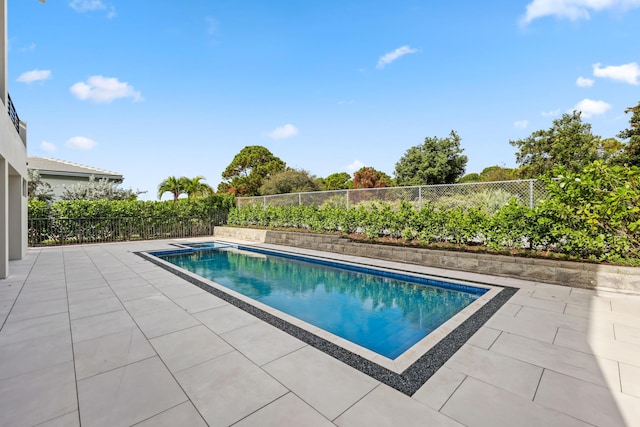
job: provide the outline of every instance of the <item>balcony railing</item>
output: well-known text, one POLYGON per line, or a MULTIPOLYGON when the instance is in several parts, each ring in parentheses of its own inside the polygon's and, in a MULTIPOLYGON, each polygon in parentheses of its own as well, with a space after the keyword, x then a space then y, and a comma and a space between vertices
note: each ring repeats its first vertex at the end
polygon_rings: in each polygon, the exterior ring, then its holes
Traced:
POLYGON ((13 103, 9 94, 7 94, 8 98, 8 113, 15 127, 17 132, 20 133, 20 120, 13 103))

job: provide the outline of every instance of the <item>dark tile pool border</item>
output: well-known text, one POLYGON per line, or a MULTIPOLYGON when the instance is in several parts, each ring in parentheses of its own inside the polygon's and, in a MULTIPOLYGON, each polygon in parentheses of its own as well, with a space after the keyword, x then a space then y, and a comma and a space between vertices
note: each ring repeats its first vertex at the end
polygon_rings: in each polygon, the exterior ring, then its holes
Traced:
POLYGON ((400 374, 394 372, 369 360, 260 309, 248 303, 210 286, 204 282, 164 263, 148 253, 155 251, 134 252, 139 256, 235 306, 285 332, 318 349, 383 383, 409 396, 413 395, 447 360, 515 294, 519 290, 516 288, 492 285, 496 287, 503 287, 501 291, 437 343, 400 374))

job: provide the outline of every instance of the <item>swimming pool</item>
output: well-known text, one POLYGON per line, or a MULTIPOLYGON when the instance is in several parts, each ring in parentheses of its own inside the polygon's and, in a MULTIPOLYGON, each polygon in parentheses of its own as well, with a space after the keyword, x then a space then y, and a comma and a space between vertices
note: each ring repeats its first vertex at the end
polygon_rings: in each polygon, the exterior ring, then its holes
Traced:
POLYGON ((302 320, 390 359, 396 358, 485 293, 487 289, 452 284, 436 280, 331 263, 324 263, 261 252, 223 248, 219 250, 205 250, 160 256, 164 260, 276 309, 302 320))
POLYGON ((472 283, 421 274, 419 267, 396 263, 386 264, 367 258, 348 257, 323 252, 309 251, 303 257, 297 249, 260 244, 238 245, 222 242, 182 242, 176 249, 136 253, 144 258, 208 292, 374 378, 410 396, 417 391, 518 289, 482 283, 472 283), (278 304, 289 300, 294 301, 292 314, 287 314, 278 304), (344 336, 355 332, 365 338, 359 345, 344 336), (330 299, 330 294, 337 294, 337 300, 318 311, 313 310, 330 299), (431 307, 426 303, 432 295, 447 295, 431 307), (333 326, 313 326, 314 319, 330 320, 333 326), (209 275, 212 265, 223 266, 223 274, 209 275), (353 274, 359 280, 366 276, 368 281, 352 287, 353 274), (425 314, 430 310, 439 314, 433 318, 425 314), (289 282, 289 287, 280 288, 281 282, 289 282))

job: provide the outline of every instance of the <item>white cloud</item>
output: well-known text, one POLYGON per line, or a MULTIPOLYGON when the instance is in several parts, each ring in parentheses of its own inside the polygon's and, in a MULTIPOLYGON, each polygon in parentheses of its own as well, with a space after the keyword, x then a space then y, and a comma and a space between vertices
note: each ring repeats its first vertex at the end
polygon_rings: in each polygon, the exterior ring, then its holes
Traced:
POLYGON ((56 151, 57 147, 52 143, 46 141, 42 141, 40 144, 40 149, 47 152, 52 152, 56 151))
POLYGON ((82 82, 75 83, 70 89, 71 93, 81 100, 90 100, 99 103, 109 103, 118 98, 132 98, 135 102, 143 100, 140 92, 136 91, 132 86, 125 82, 121 82, 116 78, 106 77, 99 75, 89 77, 86 83, 82 82))
POLYGON ((115 9, 115 7, 111 6, 107 15, 107 19, 111 19, 116 17, 117 15, 115 9))
POLYGON ((418 52, 418 49, 414 49, 407 45, 398 48, 393 51, 386 54, 379 58, 376 68, 381 69, 403 56, 409 54, 418 52))
POLYGON ((518 128, 519 129, 525 129, 527 128, 529 123, 528 120, 520 120, 513 123, 514 127, 518 128))
POLYGON ((603 114, 610 109, 611 109, 611 105, 604 101, 597 101, 586 98, 575 105, 574 109, 582 112, 582 116, 585 118, 589 118, 595 115, 603 114))
POLYGON ((20 48, 19 50, 22 52, 31 52, 35 51, 36 47, 35 43, 31 42, 28 46, 20 48))
POLYGON ((560 18, 565 18, 573 21, 581 19, 590 19, 591 13, 609 9, 627 10, 636 7, 640 7, 640 0, 532 0, 526 7, 526 15, 519 21, 524 25, 531 23, 535 19, 547 16, 554 16, 560 18))
POLYGON ((85 137, 79 136, 70 138, 66 143, 65 146, 70 149, 89 150, 93 149, 97 146, 97 142, 85 137))
POLYGON ((356 171, 362 168, 364 165, 361 161, 357 160, 353 160, 355 161, 345 167, 345 170, 350 173, 352 174, 356 171))
POLYGON ((99 10, 106 10, 106 5, 100 0, 72 0, 70 4, 69 3, 70 7, 79 12, 83 12, 99 10))
POLYGON ((283 125, 285 126, 278 127, 268 134, 269 137, 273 139, 283 139, 295 136, 299 133, 298 129, 294 125, 290 124, 283 125))
POLYGON ((43 81, 48 80, 51 76, 51 70, 39 70, 35 69, 37 70, 28 71, 21 74, 17 79, 17 81, 29 84, 38 81, 43 81))
POLYGON ((593 67, 593 73, 595 77, 608 78, 616 81, 620 81, 634 85, 638 85, 640 76, 640 66, 637 62, 632 62, 627 64, 616 66, 609 66, 602 68, 600 63, 594 64, 593 67))
POLYGON ((558 116, 560 113, 560 109, 556 109, 558 110, 553 110, 545 112, 542 112, 541 115, 545 117, 551 117, 558 116))
POLYGON ((593 79, 585 78, 581 76, 579 77, 578 77, 576 81, 576 85, 580 87, 592 87, 595 81, 593 79))

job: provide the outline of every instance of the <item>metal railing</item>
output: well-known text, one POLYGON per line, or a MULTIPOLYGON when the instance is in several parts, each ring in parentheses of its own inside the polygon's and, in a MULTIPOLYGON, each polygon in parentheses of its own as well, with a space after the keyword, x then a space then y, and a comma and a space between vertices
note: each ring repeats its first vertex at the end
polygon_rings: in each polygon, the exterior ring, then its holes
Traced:
POLYGON ((8 102, 8 113, 15 127, 17 132, 20 133, 20 120, 14 105, 9 94, 7 92, 8 102))
POLYGON ((226 223, 227 214, 222 212, 211 218, 185 217, 130 217, 108 218, 28 218, 28 245, 32 247, 114 242, 137 240, 144 240, 206 236, 213 236, 214 226, 226 223))
POLYGON ((237 207, 252 206, 280 206, 313 205, 320 207, 329 206, 352 208, 362 203, 381 202, 393 203, 403 201, 409 202, 420 208, 426 203, 432 203, 440 206, 454 208, 459 206, 466 207, 480 207, 492 213, 515 197, 519 203, 532 207, 540 200, 546 196, 545 185, 539 180, 516 180, 507 181, 431 185, 425 186, 374 188, 310 192, 237 198, 237 207))

